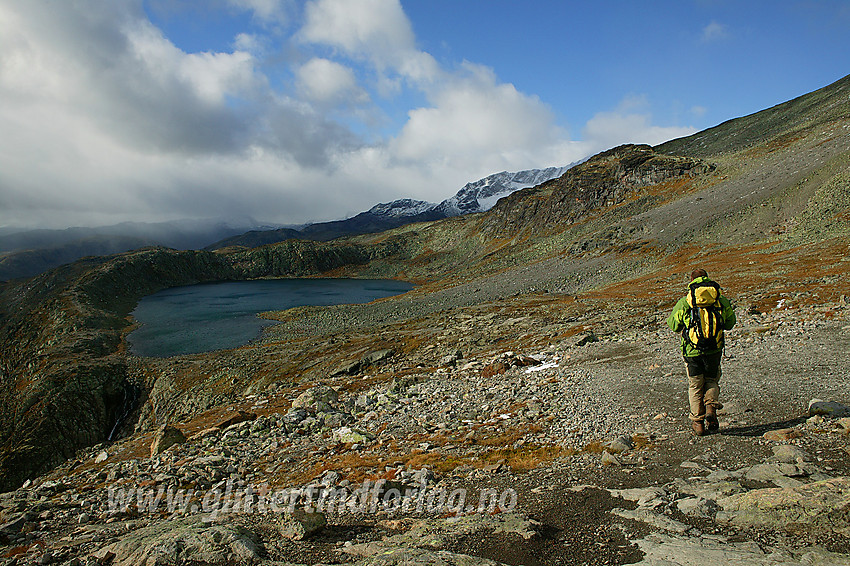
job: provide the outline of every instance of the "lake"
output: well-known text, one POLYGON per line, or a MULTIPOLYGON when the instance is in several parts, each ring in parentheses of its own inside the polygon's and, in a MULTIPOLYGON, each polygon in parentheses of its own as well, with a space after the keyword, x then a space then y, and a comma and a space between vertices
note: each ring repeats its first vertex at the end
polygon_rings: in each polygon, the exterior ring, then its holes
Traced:
POLYGON ((210 283, 171 288, 142 298, 132 314, 141 325, 127 336, 132 354, 150 357, 166 357, 240 347, 259 337, 263 328, 276 322, 256 317, 258 312, 283 310, 294 307, 362 303, 407 292, 415 286, 409 283, 391 280, 334 279, 276 279, 210 283))

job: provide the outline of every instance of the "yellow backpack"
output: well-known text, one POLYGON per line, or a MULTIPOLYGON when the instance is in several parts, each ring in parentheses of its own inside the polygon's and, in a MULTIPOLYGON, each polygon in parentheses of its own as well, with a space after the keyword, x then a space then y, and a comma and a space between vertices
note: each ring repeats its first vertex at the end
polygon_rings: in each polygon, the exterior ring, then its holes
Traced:
POLYGON ((721 294, 719 285, 712 281, 704 281, 690 284, 687 299, 689 307, 689 319, 683 333, 684 340, 698 350, 704 352, 715 351, 724 347, 724 323, 720 298, 721 294))

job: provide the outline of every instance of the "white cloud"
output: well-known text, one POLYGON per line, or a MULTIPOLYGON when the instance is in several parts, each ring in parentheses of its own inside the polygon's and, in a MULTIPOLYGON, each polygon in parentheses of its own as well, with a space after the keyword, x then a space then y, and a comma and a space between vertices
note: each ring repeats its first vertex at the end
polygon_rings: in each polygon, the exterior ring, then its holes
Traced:
POLYGON ((560 133, 554 126, 550 110, 538 98, 523 94, 510 84, 499 83, 490 69, 467 63, 465 67, 466 74, 447 81, 431 95, 432 107, 410 110, 409 119, 392 147, 398 157, 409 161, 453 165, 463 162, 483 160, 494 168, 517 168, 541 160, 540 151, 559 141, 560 133))
POLYGON ((371 60, 379 66, 392 65, 399 63, 399 58, 415 50, 415 41, 412 28, 398 0, 316 0, 307 4, 305 8, 305 24, 300 33, 304 41, 332 46, 340 49, 349 54, 361 56, 371 60))
POLYGON ((692 127, 660 127, 652 124, 652 116, 648 109, 648 101, 643 97, 630 96, 625 98, 615 110, 597 113, 588 121, 583 130, 583 137, 585 141, 595 152, 626 143, 636 143, 656 145, 669 140, 695 133, 696 129, 692 127))
POLYGON ((309 99, 321 103, 337 103, 360 104, 368 101, 368 94, 358 85, 354 72, 349 68, 339 63, 322 58, 313 58, 299 68, 296 72, 296 77, 300 91, 309 99))
MULTIPOLYGON (((588 122, 584 141, 571 141, 543 101, 499 80, 492 69, 468 62, 453 70, 443 69, 429 53, 417 49, 410 23, 397 0, 316 0, 305 7, 305 27, 268 74, 262 56, 275 34, 238 34, 232 52, 185 52, 150 22, 138 3, 129 2, 0 2, 0 192, 0 224, 20 223, 58 226, 201 216, 251 216, 271 223, 329 220, 364 210, 377 202, 408 197, 438 201, 451 195, 464 184, 495 172, 565 164, 624 141, 656 142, 678 134, 677 129, 653 127, 644 99, 634 98, 588 122), (401 105, 411 93, 419 101, 396 130, 369 129, 377 111, 369 92, 401 105), (368 67, 352 69, 352 61, 368 67)), ((277 8, 286 10, 286 2, 240 2, 241 9, 252 9, 257 17, 273 18, 277 8)))
POLYGON ((716 21, 712 21, 703 28, 701 38, 703 42, 711 42, 726 39, 729 35, 728 27, 727 26, 716 21))
POLYGON ((237 8, 253 12, 254 16, 262 22, 286 23, 290 2, 289 0, 228 0, 229 4, 237 8))
POLYGON ((240 33, 234 38, 233 45, 236 50, 252 53, 261 53, 264 49, 264 43, 256 34, 240 33))

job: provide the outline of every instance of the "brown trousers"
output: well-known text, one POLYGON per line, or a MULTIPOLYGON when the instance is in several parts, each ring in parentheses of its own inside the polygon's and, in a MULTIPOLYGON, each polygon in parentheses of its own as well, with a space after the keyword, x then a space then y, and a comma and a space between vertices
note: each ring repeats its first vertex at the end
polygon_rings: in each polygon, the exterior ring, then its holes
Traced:
POLYGON ((689 418, 694 421, 700 421, 704 419, 707 406, 713 406, 717 408, 723 408, 719 401, 719 382, 722 372, 720 366, 722 352, 685 358, 689 384, 689 397, 690 413, 689 418))

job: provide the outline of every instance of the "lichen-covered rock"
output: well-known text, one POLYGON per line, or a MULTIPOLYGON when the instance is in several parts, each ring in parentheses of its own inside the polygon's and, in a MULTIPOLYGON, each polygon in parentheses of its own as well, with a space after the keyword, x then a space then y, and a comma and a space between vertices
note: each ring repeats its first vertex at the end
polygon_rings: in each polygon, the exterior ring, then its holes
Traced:
POLYGON ((259 562, 262 547, 256 534, 244 527, 230 523, 211 523, 200 515, 186 518, 154 523, 129 534, 118 541, 104 548, 101 552, 114 554, 113 566, 155 566, 177 564, 206 564, 212 566, 249 565, 259 562))
POLYGON ((502 563, 483 558, 443 551, 426 550, 414 547, 394 547, 392 548, 383 548, 377 552, 356 562, 356 566, 498 566, 502 563))
POLYGON ((817 547, 800 548, 793 551, 770 548, 764 548, 755 542, 724 542, 709 538, 685 537, 656 533, 636 542, 645 557, 636 566, 684 566, 708 564, 729 564, 755 566, 798 566, 802 565, 819 566, 844 566, 847 562, 847 555, 832 553, 817 547))
POLYGON ((840 477, 789 488, 770 488, 753 490, 717 501, 723 510, 717 513, 717 521, 740 526, 764 527, 784 531, 794 532, 801 531, 835 533, 850 535, 850 477, 840 477))
POLYGON ((333 438, 336 442, 353 444, 358 443, 363 443, 369 441, 374 437, 368 433, 359 431, 348 427, 341 427, 333 430, 333 438))
POLYGON ((302 540, 322 530, 327 524, 326 516, 322 513, 314 512, 308 512, 301 509, 295 509, 292 511, 284 511, 277 519, 279 532, 282 537, 292 540, 302 540))
POLYGON ((338 393, 330 387, 324 385, 320 385, 309 389, 297 397, 292 403, 292 408, 299 408, 308 409, 319 413, 324 412, 333 412, 339 399, 338 393))

